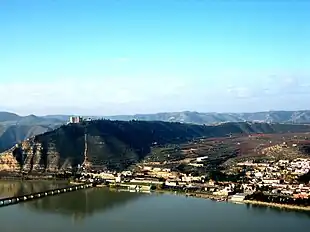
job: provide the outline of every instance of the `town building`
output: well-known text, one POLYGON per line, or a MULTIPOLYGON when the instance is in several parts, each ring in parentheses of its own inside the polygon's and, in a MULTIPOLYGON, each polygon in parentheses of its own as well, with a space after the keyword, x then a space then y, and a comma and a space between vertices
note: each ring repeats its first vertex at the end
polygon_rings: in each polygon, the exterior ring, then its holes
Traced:
POLYGON ((83 121, 82 117, 78 116, 71 116, 69 119, 69 123, 76 124, 74 123, 79 123, 83 121))
POLYGON ((234 195, 232 195, 232 196, 230 200, 230 201, 235 202, 240 202, 244 201, 244 200, 246 196, 246 194, 242 193, 238 193, 234 195))

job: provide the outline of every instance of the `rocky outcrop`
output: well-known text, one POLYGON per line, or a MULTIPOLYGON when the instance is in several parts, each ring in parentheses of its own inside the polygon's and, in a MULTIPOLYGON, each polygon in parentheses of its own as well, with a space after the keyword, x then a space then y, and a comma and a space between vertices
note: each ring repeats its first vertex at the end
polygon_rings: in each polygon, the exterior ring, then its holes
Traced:
POLYGON ((3 153, 0 157, 0 171, 9 172, 19 172, 21 170, 21 166, 17 160, 14 156, 12 152, 8 151, 9 152, 3 153))
POLYGON ((66 170, 72 168, 72 164, 68 158, 62 163, 60 162, 61 158, 59 152, 56 151, 55 144, 51 143, 47 144, 47 148, 41 143, 35 141, 35 138, 22 142, 8 151, 3 153, 0 156, 0 171, 17 172, 21 171, 26 173, 33 172, 56 172, 62 169, 66 170))
POLYGON ((155 144, 162 146, 169 144, 179 144, 200 137, 221 137, 233 134, 245 135, 255 133, 272 133, 295 132, 303 132, 310 131, 310 125, 266 124, 268 123, 228 123, 215 126, 207 126, 176 123, 161 122, 131 121, 127 122, 121 121, 97 120, 99 121, 86 122, 79 124, 71 124, 63 126, 55 130, 28 139, 0 155, 0 171, 49 172, 71 169, 83 164, 93 169, 122 170, 140 161, 151 152, 151 147, 155 144))

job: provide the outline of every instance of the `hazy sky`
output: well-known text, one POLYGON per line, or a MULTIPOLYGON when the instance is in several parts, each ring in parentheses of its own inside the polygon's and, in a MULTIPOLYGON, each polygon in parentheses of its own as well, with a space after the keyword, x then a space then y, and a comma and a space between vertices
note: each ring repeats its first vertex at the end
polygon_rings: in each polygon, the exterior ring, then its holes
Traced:
POLYGON ((77 114, 100 115, 143 113, 189 110, 208 112, 213 111, 225 112, 256 111, 275 109, 289 110, 310 108, 310 1, 302 0, 247 1, 243 0, 207 1, 203 0, 81 0, 0 0, 0 110, 13 111, 22 114, 77 114))

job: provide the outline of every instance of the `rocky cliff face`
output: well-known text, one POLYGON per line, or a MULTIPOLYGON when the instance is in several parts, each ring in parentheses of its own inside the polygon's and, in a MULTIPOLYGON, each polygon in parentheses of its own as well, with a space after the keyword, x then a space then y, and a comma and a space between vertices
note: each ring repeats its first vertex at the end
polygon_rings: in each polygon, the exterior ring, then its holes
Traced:
POLYGON ((22 171, 29 172, 33 171, 38 172, 42 171, 53 172, 58 170, 60 154, 57 152, 53 143, 49 143, 46 148, 41 142, 36 141, 33 139, 29 140, 22 142, 20 146, 15 149, 15 156, 18 160, 22 167, 22 171))
POLYGON ((12 152, 8 151, 0 156, 0 171, 11 172, 16 172, 20 170, 21 168, 20 164, 18 162, 14 156, 13 156, 12 152))
POLYGON ((73 167, 69 159, 65 159, 62 163, 60 162, 61 158, 59 153, 52 142, 45 146, 43 143, 39 142, 34 138, 25 141, 17 145, 11 149, 3 153, 0 157, 0 171, 17 172, 21 171, 29 173, 30 172, 56 172, 62 169, 68 169, 73 167))
POLYGON ((19 172, 19 171, 30 172, 55 172, 76 167, 80 164, 87 164, 91 168, 121 170, 141 160, 150 153, 153 144, 164 145, 173 143, 176 144, 182 143, 198 137, 215 137, 226 136, 231 134, 269 133, 294 132, 301 132, 310 131, 310 126, 304 125, 299 125, 252 123, 229 123, 216 126, 203 126, 177 123, 159 122, 132 121, 128 122, 120 121, 99 120, 80 124, 74 124, 63 126, 53 131, 38 135, 21 143, 0 155, 0 171, 19 172))
POLYGON ((0 171, 13 172, 18 172, 22 171, 27 173, 32 172, 57 172, 61 170, 69 170, 75 167, 79 164, 83 164, 91 168, 109 169, 111 166, 115 169, 130 165, 140 158, 126 145, 117 140, 113 141, 113 138, 106 138, 104 139, 98 136, 88 136, 88 148, 86 155, 86 161, 84 154, 85 148, 81 142, 79 145, 80 149, 73 149, 67 153, 62 152, 62 149, 57 148, 57 144, 53 142, 45 143, 39 142, 34 139, 30 139, 21 143, 18 145, 0 155, 0 171))

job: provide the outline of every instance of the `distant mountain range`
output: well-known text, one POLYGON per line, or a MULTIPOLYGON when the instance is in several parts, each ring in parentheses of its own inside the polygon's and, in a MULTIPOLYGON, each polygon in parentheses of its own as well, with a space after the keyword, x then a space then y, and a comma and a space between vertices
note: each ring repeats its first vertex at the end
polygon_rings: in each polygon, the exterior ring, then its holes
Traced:
MULTIPOLYGON (((234 122, 251 121, 273 123, 310 123, 310 110, 302 110, 298 111, 271 111, 247 113, 206 113, 189 111, 177 112, 167 112, 151 114, 120 115, 112 116, 84 116, 87 118, 91 118, 95 119, 102 118, 114 120, 130 121, 131 120, 158 121, 179 122, 197 124, 215 124, 227 122, 234 122)), ((38 116, 32 115, 24 116, 20 116, 16 114, 7 112, 0 112, 0 125, 48 125, 63 124, 69 120, 70 115, 56 115, 38 116)))
MULTIPOLYGON (((114 120, 130 121, 131 120, 155 121, 178 122, 196 124, 204 124, 208 125, 213 124, 218 124, 228 122, 238 122, 251 121, 273 123, 287 123, 310 124, 310 110, 305 110, 301 111, 272 111, 248 113, 204 113, 187 111, 181 112, 170 112, 151 114, 122 115, 112 116, 84 116, 95 119, 102 118, 114 120)), ((0 152, 28 138, 54 129, 65 123, 69 120, 70 115, 58 115, 36 116, 35 115, 21 116, 13 113, 5 112, 0 112, 0 152)))
POLYGON ((0 112, 0 152, 9 148, 13 146, 17 143, 25 140, 26 139, 45 132, 50 131, 60 126, 66 122, 66 120, 62 120, 57 118, 50 117, 39 117, 34 115, 24 116, 20 116, 16 114, 7 112, 0 112))
POLYGON ((273 123, 310 123, 310 110, 304 110, 302 111, 268 111, 264 112, 244 113, 204 113, 187 111, 181 112, 174 112, 151 114, 122 115, 116 116, 110 116, 104 118, 115 120, 126 120, 124 121, 133 120, 160 121, 178 122, 198 124, 215 124, 229 122, 236 122, 251 121, 273 123))
POLYGON ((52 125, 61 124, 66 121, 69 116, 63 116, 59 118, 56 115, 55 117, 51 116, 34 116, 36 115, 21 116, 14 113, 6 112, 0 112, 0 125, 6 126, 17 125, 52 125))

